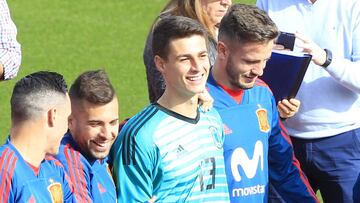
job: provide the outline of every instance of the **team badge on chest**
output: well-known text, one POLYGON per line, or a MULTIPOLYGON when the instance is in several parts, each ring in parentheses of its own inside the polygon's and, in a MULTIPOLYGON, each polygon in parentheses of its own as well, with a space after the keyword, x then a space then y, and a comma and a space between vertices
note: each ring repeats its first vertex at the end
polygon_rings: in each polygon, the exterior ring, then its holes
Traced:
POLYGON ((48 190, 50 194, 52 201, 52 203, 63 203, 63 198, 62 187, 60 183, 56 182, 53 181, 55 180, 50 179, 49 182, 52 183, 48 186, 48 190))
POLYGON ((270 128, 270 127, 267 116, 267 110, 263 108, 259 105, 258 104, 259 108, 256 110, 256 114, 258 121, 260 131, 265 132, 265 133, 269 132, 270 128))

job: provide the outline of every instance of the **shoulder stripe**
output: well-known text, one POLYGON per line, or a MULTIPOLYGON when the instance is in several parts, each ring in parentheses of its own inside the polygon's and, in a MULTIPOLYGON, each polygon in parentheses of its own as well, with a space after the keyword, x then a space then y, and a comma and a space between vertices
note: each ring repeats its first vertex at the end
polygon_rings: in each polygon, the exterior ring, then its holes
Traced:
POLYGON ((74 190, 73 194, 74 192, 75 197, 78 197, 79 196, 78 191, 76 188, 76 185, 74 184, 78 183, 74 181, 77 181, 75 180, 73 172, 71 168, 72 164, 70 160, 69 153, 69 146, 70 148, 69 144, 66 144, 64 148, 64 155, 66 160, 66 164, 67 164, 70 177, 70 178, 74 185, 74 190))
POLYGON ((136 144, 135 137, 136 135, 142 126, 151 118, 155 115, 158 110, 155 106, 150 106, 150 107, 146 109, 132 121, 132 120, 127 121, 131 122, 128 128, 126 128, 123 136, 122 137, 123 146, 122 147, 122 157, 124 165, 129 165, 131 164, 136 165, 135 154, 135 142, 136 144))
POLYGON ((10 171, 10 175, 7 177, 6 182, 6 188, 4 200, 7 201, 9 196, 10 188, 11 188, 12 178, 15 170, 15 166, 18 158, 15 156, 11 164, 10 170, 8 171, 10 171))
MULTIPOLYGON (((3 203, 4 201, 7 202, 6 198, 5 200, 2 199, 5 194, 2 194, 4 190, 3 191, 4 177, 6 173, 6 169, 5 169, 0 173, 1 177, 1 181, 2 179, 0 186, 0 193, 1 191, 0 198, 0 202, 3 203)), ((4 160, 7 156, 7 154, 9 149, 7 146, 2 153, 0 159, 0 169, 3 169, 4 160)))
POLYGON ((55 165, 60 167, 63 168, 63 166, 60 161, 51 155, 46 155, 45 158, 45 160, 50 161, 52 161, 55 165))
MULTIPOLYGON (((82 162, 81 164, 81 160, 80 153, 78 152, 74 153, 76 154, 76 159, 77 159, 76 161, 79 166, 80 170, 78 170, 78 171, 80 178, 80 183, 82 183, 82 188, 83 188, 82 192, 84 192, 86 202, 91 202, 91 200, 90 195, 89 197, 90 192, 87 188, 86 186, 87 182, 84 176, 83 167, 82 162)), ((73 151, 75 150, 73 149, 72 149, 73 151)))
POLYGON ((87 197, 87 194, 84 194, 84 191, 86 191, 86 186, 84 189, 83 184, 80 183, 85 181, 83 180, 82 182, 77 168, 81 168, 80 167, 76 158, 74 157, 80 153, 76 152, 75 152, 73 148, 68 144, 64 147, 64 153, 66 160, 70 176, 71 182, 73 183, 74 187, 74 194, 78 202, 85 202, 89 201, 86 199, 90 197, 87 197), (69 154, 70 151, 70 156, 69 154))
MULTIPOLYGON (((14 166, 16 166, 15 165, 17 161, 17 157, 14 157, 13 159, 14 153, 15 152, 11 150, 7 147, 2 154, 1 158, 0 167, 2 169, 3 169, 1 176, 1 182, 0 191, 3 192, 10 189, 11 188, 7 189, 11 183, 12 176, 13 175, 13 171, 11 171, 11 169, 14 170, 14 167, 12 167, 9 169, 10 163, 11 160, 11 166, 14 166), (6 175, 8 174, 12 175, 11 176, 6 175)), ((9 194, 5 193, 0 195, 0 202, 6 202, 9 200, 4 198, 7 197, 8 197, 9 194)))

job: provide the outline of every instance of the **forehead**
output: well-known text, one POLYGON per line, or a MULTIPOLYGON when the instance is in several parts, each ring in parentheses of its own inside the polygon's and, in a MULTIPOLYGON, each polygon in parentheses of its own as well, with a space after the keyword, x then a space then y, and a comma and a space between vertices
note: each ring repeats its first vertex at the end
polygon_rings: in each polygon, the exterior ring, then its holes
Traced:
POLYGON ((253 42, 239 43, 239 42, 228 44, 232 54, 240 57, 243 58, 251 59, 256 60, 261 60, 269 58, 271 56, 272 50, 274 44, 274 40, 269 40, 271 41, 263 42, 253 42))
POLYGON ((89 102, 85 100, 82 100, 74 105, 72 105, 73 112, 75 116, 84 117, 106 117, 108 116, 113 117, 117 117, 118 113, 118 101, 116 95, 113 100, 110 102, 106 104, 94 104, 89 102))
POLYGON ((188 37, 172 39, 169 43, 169 51, 168 55, 176 55, 196 53, 200 52, 207 51, 207 44, 206 40, 203 36, 199 35, 192 35, 188 37))

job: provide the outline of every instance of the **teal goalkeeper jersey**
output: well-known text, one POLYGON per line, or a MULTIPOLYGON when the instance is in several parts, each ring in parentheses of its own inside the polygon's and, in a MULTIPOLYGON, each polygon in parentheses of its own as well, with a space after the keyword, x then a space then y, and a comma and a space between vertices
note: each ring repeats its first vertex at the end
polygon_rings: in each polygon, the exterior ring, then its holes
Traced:
POLYGON ((121 130, 120 134, 114 144, 110 153, 111 160, 113 161, 113 166, 112 170, 116 185, 118 202, 145 202, 156 195, 156 202, 229 202, 229 197, 224 165, 223 150, 224 133, 223 132, 222 122, 218 113, 214 109, 206 113, 199 111, 195 119, 191 119, 183 116, 164 108, 157 104, 154 104, 149 106, 129 120, 121 130))

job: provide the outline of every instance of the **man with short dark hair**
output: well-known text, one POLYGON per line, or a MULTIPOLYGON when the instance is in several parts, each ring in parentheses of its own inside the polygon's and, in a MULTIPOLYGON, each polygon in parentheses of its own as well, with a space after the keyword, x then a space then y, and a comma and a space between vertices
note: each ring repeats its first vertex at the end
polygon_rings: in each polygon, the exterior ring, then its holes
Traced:
POLYGON ((69 96, 68 96, 66 83, 61 75, 53 72, 47 72, 43 71, 30 74, 17 82, 13 90, 11 101, 11 124, 10 135, 6 143, 0 147, 0 175, 1 179, 0 188, 0 202, 73 202, 72 184, 69 181, 62 165, 52 156, 58 153, 61 139, 66 131, 67 127, 67 120, 71 110, 69 96))
POLYGON ((72 113, 69 118, 69 130, 66 134, 61 143, 60 152, 57 157, 64 165, 74 184, 74 193, 78 202, 116 202, 116 194, 114 182, 113 182, 107 161, 107 157, 118 132, 118 101, 113 87, 110 82, 109 78, 103 70, 86 71, 78 77, 72 85, 69 92, 70 96, 72 113))
POLYGON ((303 174, 297 161, 294 156, 292 147, 288 136, 280 123, 275 100, 268 86, 257 77, 262 75, 266 62, 270 58, 275 39, 278 35, 278 29, 265 12, 251 5, 234 4, 222 20, 219 28, 218 55, 209 77, 207 85, 209 92, 214 99, 214 106, 219 112, 224 123, 225 133, 224 153, 226 172, 231 202, 268 202, 268 189, 270 181, 287 202, 317 202, 316 197, 303 174))
POLYGON ((207 34, 203 27, 197 22, 189 18, 177 16, 162 18, 155 27, 153 35, 153 49, 155 64, 164 77, 166 85, 165 91, 158 101, 150 105, 129 120, 121 130, 119 137, 112 148, 110 155, 113 161, 113 175, 116 183, 119 202, 144 202, 155 196, 157 202, 228 202, 229 198, 225 174, 222 145, 224 139, 223 134, 222 123, 218 114, 214 109, 207 112, 199 111, 198 94, 204 91, 209 69, 207 34))

